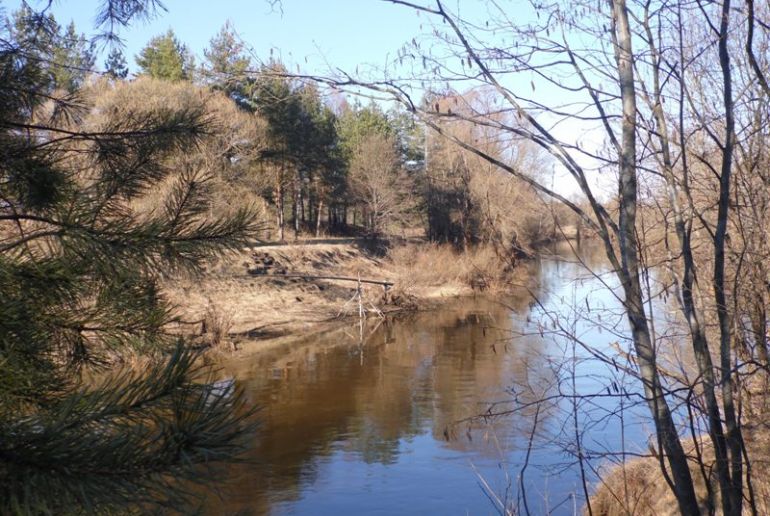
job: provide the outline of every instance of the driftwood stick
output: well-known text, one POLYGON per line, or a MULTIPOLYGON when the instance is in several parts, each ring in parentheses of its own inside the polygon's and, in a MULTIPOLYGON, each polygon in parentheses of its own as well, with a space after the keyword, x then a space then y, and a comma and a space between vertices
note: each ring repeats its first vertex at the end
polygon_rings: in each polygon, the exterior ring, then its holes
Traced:
POLYGON ((363 279, 349 277, 333 276, 320 276, 296 274, 275 274, 268 277, 289 277, 305 279, 312 279, 333 280, 348 281, 380 285, 386 287, 393 286, 393 282, 363 279))

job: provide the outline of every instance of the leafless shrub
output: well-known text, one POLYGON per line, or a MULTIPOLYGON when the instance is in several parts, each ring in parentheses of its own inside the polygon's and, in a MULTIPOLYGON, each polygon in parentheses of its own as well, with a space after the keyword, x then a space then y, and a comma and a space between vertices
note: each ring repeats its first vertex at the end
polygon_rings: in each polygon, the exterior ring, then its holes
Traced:
POLYGON ((224 310, 210 301, 203 316, 202 329, 202 335, 207 344, 212 347, 220 347, 227 343, 231 348, 234 347, 228 336, 233 325, 233 317, 232 313, 224 310))
POLYGON ((181 174, 193 175, 201 179, 199 186, 207 191, 207 212, 202 216, 229 216, 245 208, 261 213, 261 220, 268 221, 266 204, 261 195, 266 180, 259 165, 259 156, 266 143, 266 127, 263 119, 240 110, 225 94, 185 82, 169 82, 144 77, 131 82, 96 81, 82 94, 92 108, 84 119, 86 128, 96 131, 103 130, 105 123, 119 114, 128 118, 140 118, 171 110, 175 112, 201 112, 208 123, 207 129, 199 134, 195 146, 175 149, 166 156, 165 165, 171 171, 166 180, 131 203, 133 207, 140 215, 162 209, 162 201, 181 174))

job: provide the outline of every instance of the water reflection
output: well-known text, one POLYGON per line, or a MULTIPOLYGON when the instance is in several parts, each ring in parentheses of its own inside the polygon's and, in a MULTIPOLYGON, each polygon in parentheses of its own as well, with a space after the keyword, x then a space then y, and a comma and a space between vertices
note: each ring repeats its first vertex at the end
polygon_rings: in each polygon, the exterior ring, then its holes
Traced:
MULTIPOLYGON (((565 423, 563 402, 556 397, 550 403, 527 406, 529 401, 550 395, 563 386, 563 349, 538 328, 548 311, 564 311, 577 300, 601 291, 602 303, 611 308, 613 300, 578 262, 563 261, 563 255, 530 264, 528 286, 500 302, 483 298, 463 299, 441 310, 394 321, 382 321, 368 329, 368 337, 361 344, 354 332, 340 331, 279 348, 225 366, 228 374, 234 374, 250 402, 263 407, 259 415, 261 423, 250 453, 251 462, 228 470, 229 482, 218 499, 209 500, 209 513, 283 514, 498 514, 479 483, 486 482, 500 497, 513 496, 518 481, 515 477, 526 455, 536 413, 539 424, 535 439, 551 439, 565 423), (468 421, 488 408, 490 402, 514 399, 525 407, 509 418, 468 421)), ((563 468, 563 478, 552 467, 566 461, 561 447, 540 444, 531 455, 533 465, 527 474, 527 484, 533 491, 535 513, 554 508, 552 500, 563 501, 577 490, 577 479, 572 468, 563 468)), ((570 512, 573 506, 565 504, 556 512, 570 512)), ((591 381, 579 375, 585 388, 591 381)))

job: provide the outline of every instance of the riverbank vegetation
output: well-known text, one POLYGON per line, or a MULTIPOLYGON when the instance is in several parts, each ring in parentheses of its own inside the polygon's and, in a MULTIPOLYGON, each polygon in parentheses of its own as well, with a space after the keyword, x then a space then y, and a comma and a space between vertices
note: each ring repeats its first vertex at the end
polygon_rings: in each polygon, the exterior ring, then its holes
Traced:
MULTIPOLYGON (((618 283, 628 332, 618 334, 617 355, 609 356, 556 320, 542 333, 565 339, 636 382, 634 387, 612 383, 574 403, 574 439, 565 449, 580 466, 587 513, 656 512, 662 490, 635 489, 627 477, 658 473, 681 514, 763 512, 768 494, 754 473, 767 459, 760 444, 767 421, 768 349, 768 145, 770 12, 752 2, 625 2, 538 5, 518 24, 494 3, 481 20, 440 3, 393 2, 395 8, 421 13, 429 28, 398 52, 399 79, 295 74, 277 58, 252 54, 229 23, 211 40, 199 63, 172 30, 151 39, 136 58, 140 72, 131 78, 119 46, 112 47, 104 67, 97 67, 95 46, 71 24, 64 30, 46 8, 10 12, 0 39, 0 111, 4 157, 0 172, 0 377, 2 512, 55 513, 65 507, 88 511, 190 501, 174 480, 201 478, 199 466, 234 457, 247 426, 239 410, 239 393, 202 382, 189 326, 215 346, 236 336, 263 337, 304 312, 321 320, 343 312, 354 294, 359 307, 410 306, 422 300, 477 290, 504 290, 520 258, 535 255, 540 244, 568 237, 590 238, 603 249, 618 283), (626 450, 590 454, 577 421, 595 416, 591 401, 605 390, 619 404, 634 396, 648 411, 653 430, 645 462, 628 462, 626 450), (95 370, 109 371, 131 352, 149 356, 157 366, 146 374, 126 371, 95 387, 82 380, 95 370), (598 469, 595 456, 616 465, 592 501, 585 469, 598 469), (374 279, 393 285, 367 287, 365 294, 321 276, 374 279), (554 186, 556 170, 575 185, 571 195, 554 186), (652 305, 670 300, 676 316, 662 315, 652 305), (677 331, 657 332, 660 318, 677 331)), ((108 41, 129 21, 150 15, 154 2, 107 0, 97 19, 108 41)), ((623 409, 596 417, 623 417, 623 409)))

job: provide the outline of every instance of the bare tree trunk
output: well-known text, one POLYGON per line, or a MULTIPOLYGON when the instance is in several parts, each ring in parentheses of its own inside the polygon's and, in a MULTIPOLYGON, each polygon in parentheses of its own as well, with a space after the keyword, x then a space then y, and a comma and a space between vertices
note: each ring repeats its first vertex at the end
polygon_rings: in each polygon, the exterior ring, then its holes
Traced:
MULTIPOLYGON (((653 99, 648 98, 657 127, 657 135, 660 143, 662 167, 669 203, 673 214, 675 231, 683 264, 683 275, 680 286, 682 310, 689 328, 692 346, 699 374, 702 380, 708 420, 708 433, 714 448, 717 478, 722 492, 726 492, 730 485, 729 465, 720 409, 716 394, 716 380, 708 341, 694 296, 695 272, 695 261, 692 249, 690 233, 687 228, 679 201, 679 190, 675 176, 668 131, 668 125, 664 115, 660 76, 660 56, 649 21, 649 12, 645 11, 644 27, 653 62, 653 99)), ((713 491, 709 490, 709 513, 713 513, 714 509, 713 491)))
POLYGON ((754 0, 746 0, 747 20, 748 31, 746 41, 746 51, 750 65, 765 95, 770 96, 770 86, 764 72, 757 62, 753 49, 753 39, 755 24, 755 13, 754 0))
POLYGON ((293 200, 293 205, 292 214, 293 218, 294 240, 298 240, 299 229, 300 225, 299 214, 301 199, 299 171, 296 171, 294 175, 292 188, 293 200))
POLYGON ((282 185, 280 181, 278 182, 276 195, 277 215, 277 222, 279 233, 279 240, 284 242, 284 223, 285 225, 284 216, 284 190, 282 185))
POLYGON ((723 0, 719 36, 719 59, 723 82, 723 97, 725 121, 725 139, 723 147, 717 222, 714 238, 715 255, 714 260, 714 288, 720 331, 720 352, 721 382, 725 421, 727 432, 727 445, 730 451, 731 473, 730 491, 722 494, 724 514, 741 514, 743 498, 742 488, 743 478, 742 435, 734 404, 734 386, 732 370, 731 323, 728 311, 725 289, 725 243, 729 205, 730 186, 735 140, 735 122, 732 92, 732 81, 728 46, 729 24, 731 0, 723 0))
POLYGON ((770 360, 768 356, 767 341, 767 318, 765 302, 761 295, 755 295, 753 305, 753 309, 751 315, 752 330, 756 352, 762 366, 767 370, 770 365, 770 360))
MULTIPOLYGON (((316 220, 317 211, 316 208, 317 200, 316 202, 316 196, 314 196, 311 190, 307 195, 307 222, 311 227, 317 225, 316 220)), ((304 212, 303 214, 303 220, 304 218, 304 212)))
MULTIPOLYGON (((299 196, 300 217, 301 225, 305 225, 307 223, 305 206, 307 196, 302 194, 302 189, 300 189, 299 196)), ((310 213, 313 213, 311 212, 307 211, 310 213)))
POLYGON ((321 215, 323 208, 323 199, 319 198, 316 213, 316 217, 315 224, 316 222, 315 234, 316 238, 320 236, 321 220, 321 215))
POLYGON ((621 268, 619 274, 625 293, 625 304, 635 346, 644 388, 655 424, 658 441, 668 460, 673 483, 673 488, 681 514, 697 516, 700 512, 688 463, 662 387, 644 307, 639 272, 638 244, 636 234, 637 183, 636 174, 636 95, 633 65, 632 40, 625 0, 611 0, 613 15, 613 31, 622 105, 622 137, 619 172, 619 247, 621 258, 621 268))

